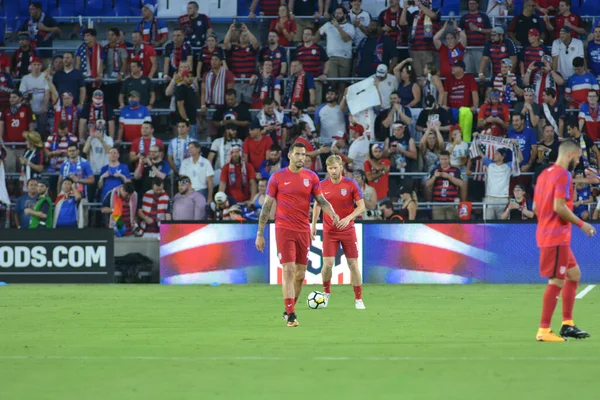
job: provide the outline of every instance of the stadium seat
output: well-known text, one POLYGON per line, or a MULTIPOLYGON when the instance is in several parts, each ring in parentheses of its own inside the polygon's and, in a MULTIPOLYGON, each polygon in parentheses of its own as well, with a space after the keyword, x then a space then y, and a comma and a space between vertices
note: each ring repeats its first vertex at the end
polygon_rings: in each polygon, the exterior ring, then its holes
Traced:
POLYGON ((513 15, 519 15, 522 13, 524 4, 524 0, 514 0, 514 11, 513 15))
POLYGON ((124 0, 124 2, 129 2, 130 11, 131 15, 136 16, 141 16, 141 7, 143 3, 155 3, 155 0, 150 1, 130 0, 124 0))
POLYGON ((579 14, 582 15, 600 15, 600 5, 597 0, 581 0, 581 9, 579 10, 579 14))
POLYGON ((55 15, 55 16, 59 16, 63 17, 68 16, 72 16, 76 15, 75 12, 75 6, 76 0, 63 0, 59 2, 55 15))
POLYGON ((104 10, 104 0, 86 0, 86 6, 83 15, 88 16, 101 16, 105 15, 104 10))
POLYGON ((434 9, 441 9, 441 10, 443 16, 449 16, 451 12, 455 16, 455 20, 460 18, 460 0, 433 0, 432 5, 434 9))
POLYGON ((158 16, 163 18, 170 17, 175 18, 180 16, 186 13, 187 1, 175 0, 158 0, 157 3, 158 8, 157 12, 158 16))

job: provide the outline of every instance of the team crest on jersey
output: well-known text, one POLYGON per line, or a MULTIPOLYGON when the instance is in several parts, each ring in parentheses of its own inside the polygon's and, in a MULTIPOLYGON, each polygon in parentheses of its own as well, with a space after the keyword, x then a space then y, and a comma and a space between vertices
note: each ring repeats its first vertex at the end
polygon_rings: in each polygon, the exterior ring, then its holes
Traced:
POLYGON ((313 49, 312 52, 313 55, 317 55, 315 54, 317 53, 315 49, 313 49))
POLYGON ((544 54, 543 50, 540 50, 539 53, 540 56, 543 56, 544 54))
POLYGON ((142 79, 141 82, 141 84, 145 85, 146 84, 146 80, 144 79, 142 79))
POLYGON ((305 187, 309 187, 309 179, 304 179, 303 182, 305 187))
POLYGON ((501 52, 505 52, 506 50, 506 49, 503 45, 501 48, 501 52))
POLYGON ((275 56, 276 56, 277 59, 280 59, 281 57, 281 53, 277 52, 275 56))
POLYGON ((347 189, 343 188, 345 189, 341 189, 341 194, 342 196, 346 196, 347 194, 347 189))

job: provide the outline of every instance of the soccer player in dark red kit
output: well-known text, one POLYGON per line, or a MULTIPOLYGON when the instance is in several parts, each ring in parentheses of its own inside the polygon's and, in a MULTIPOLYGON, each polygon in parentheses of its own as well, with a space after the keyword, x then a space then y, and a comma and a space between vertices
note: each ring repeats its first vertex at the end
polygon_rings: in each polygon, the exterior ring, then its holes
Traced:
MULTIPOLYGON (((353 220, 365 211, 365 204, 362 193, 356 181, 343 176, 343 161, 339 155, 330 155, 326 161, 327 170, 329 177, 321 182, 321 189, 325 198, 329 201, 339 215, 340 221, 335 225, 329 216, 324 215, 323 236, 323 263, 322 274, 324 290, 326 297, 326 305, 328 304, 331 293, 332 270, 337 252, 341 245, 347 260, 351 275, 351 282, 354 288, 356 309, 366 309, 362 297, 362 278, 358 266, 358 246, 356 233, 353 220)), ((311 239, 314 240, 316 235, 316 226, 321 210, 316 203, 313 208, 313 214, 311 230, 311 239)))
POLYGON ((573 213, 574 190, 571 173, 579 162, 582 154, 580 144, 568 139, 560 145, 558 157, 556 163, 542 172, 537 181, 535 191, 533 208, 538 218, 538 223, 536 235, 537 243, 540 248, 540 270, 541 276, 549 279, 543 298, 543 303, 540 327, 536 336, 536 341, 553 342, 565 342, 568 337, 580 339, 590 337, 589 333, 576 327, 573 321, 573 311, 577 288, 581 275, 580 269, 570 247, 572 225, 576 225, 590 237, 594 236, 597 231, 589 224, 584 222, 573 213), (562 289, 562 325, 559 336, 550 329, 552 317, 557 303, 557 297, 562 289))
POLYGON ((327 215, 331 217, 335 225, 339 222, 339 218, 330 204, 325 198, 322 193, 318 176, 313 171, 303 168, 306 157, 306 148, 304 144, 296 142, 290 147, 289 152, 290 163, 288 167, 273 174, 269 180, 267 189, 266 198, 259 217, 258 230, 255 244, 257 249, 262 252, 265 248, 264 229, 268 221, 275 200, 276 202, 275 227, 278 256, 283 268, 283 279, 282 286, 285 308, 283 317, 287 322, 287 327, 298 327, 298 322, 295 311, 295 304, 300 294, 308 263, 308 257, 310 250, 310 225, 309 216, 311 195, 327 215))

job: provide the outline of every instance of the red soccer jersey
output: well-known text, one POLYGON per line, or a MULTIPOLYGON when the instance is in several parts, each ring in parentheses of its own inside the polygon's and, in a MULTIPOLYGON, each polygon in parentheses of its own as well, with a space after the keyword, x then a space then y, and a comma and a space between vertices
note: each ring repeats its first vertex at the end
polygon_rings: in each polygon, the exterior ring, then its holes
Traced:
POLYGON ((146 44, 141 44, 139 48, 135 48, 129 51, 129 62, 136 60, 142 62, 143 76, 149 76, 152 66, 150 58, 152 57, 156 57, 156 52, 153 46, 146 44))
MULTIPOLYGON (((577 15, 572 13, 568 16, 560 15, 556 16, 555 21, 555 39, 559 39, 561 30, 565 25, 567 18, 572 26, 581 27, 582 23, 581 18, 577 15)), ((579 34, 573 30, 571 30, 571 34, 572 38, 578 38, 579 34)))
POLYGON ((250 137, 246 138, 243 145, 243 151, 246 156, 247 154, 247 161, 254 167, 255 171, 259 171, 261 163, 266 159, 266 154, 269 149, 273 144, 271 137, 265 134, 258 142, 250 137))
MULTIPOLYGON (((389 186, 389 172, 374 181, 369 182, 369 185, 373 187, 377 194, 378 199, 383 199, 388 196, 389 186)), ((373 167, 370 161, 366 160, 364 163, 364 172, 368 174, 373 171, 373 167)), ((388 159, 383 159, 380 163, 384 165, 391 166, 391 161, 388 159)))
POLYGON ((459 43, 451 50, 443 43, 437 51, 439 55, 440 59, 440 76, 447 78, 451 76, 451 69, 454 62, 460 60, 464 60, 465 54, 465 49, 461 42, 459 43))
POLYGON ((17 110, 15 114, 12 114, 11 109, 7 108, 2 114, 1 118, 4 123, 4 136, 2 139, 6 142, 24 142, 23 133, 29 130, 29 123, 35 121, 35 117, 30 107, 26 105, 21 105, 21 107, 17 110))
POLYGON ((478 91, 478 85, 474 78, 471 74, 465 74, 462 78, 458 79, 453 76, 447 78, 444 83, 444 87, 448 97, 448 106, 451 108, 470 107, 473 105, 472 98, 472 92, 478 91))
POLYGON ((568 207, 573 210, 573 185, 570 173, 565 169, 557 165, 553 165, 542 172, 537 181, 534 198, 538 222, 536 234, 537 243, 539 247, 550 247, 564 245, 570 245, 572 228, 570 223, 563 220, 554 210, 554 198, 566 199, 568 207))
MULTIPOLYGON (((364 197, 356 181, 350 178, 342 177, 341 182, 337 184, 333 183, 329 177, 321 182, 321 189, 325 198, 329 201, 337 215, 341 219, 346 217, 354 212, 356 202, 364 197)), ((341 230, 337 228, 333 225, 333 220, 328 215, 324 214, 324 231, 346 231, 354 228, 354 221, 351 221, 345 229, 341 230)))
POLYGON ((310 232, 309 213, 311 196, 316 197, 322 193, 318 176, 313 171, 303 168, 297 173, 292 172, 288 167, 273 174, 268 182, 267 195, 276 199, 277 204, 276 208, 275 223, 276 228, 281 228, 294 231, 303 232, 310 232))
POLYGON ((234 168, 235 179, 230 176, 230 162, 221 169, 220 182, 227 182, 226 190, 226 194, 234 198, 238 203, 246 201, 250 199, 250 180, 255 179, 256 173, 254 167, 249 163, 245 163, 245 179, 241 164, 235 165, 234 168))

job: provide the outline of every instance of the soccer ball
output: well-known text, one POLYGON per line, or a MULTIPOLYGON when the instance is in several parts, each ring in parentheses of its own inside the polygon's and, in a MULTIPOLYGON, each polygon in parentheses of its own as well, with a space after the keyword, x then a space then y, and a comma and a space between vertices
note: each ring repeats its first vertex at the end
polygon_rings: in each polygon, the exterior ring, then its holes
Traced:
POLYGON ((312 291, 308 296, 307 303, 309 308, 314 309, 321 309, 326 307, 325 300, 325 294, 321 292, 316 291, 312 291))

